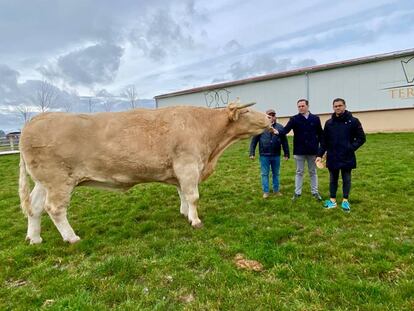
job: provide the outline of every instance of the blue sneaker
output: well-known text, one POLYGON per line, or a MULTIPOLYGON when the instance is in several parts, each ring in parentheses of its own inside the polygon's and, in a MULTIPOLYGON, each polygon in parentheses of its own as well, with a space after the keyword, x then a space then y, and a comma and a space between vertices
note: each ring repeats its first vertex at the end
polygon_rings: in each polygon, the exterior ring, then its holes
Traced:
POLYGON ((346 212, 350 212, 351 208, 350 210, 350 203, 347 201, 342 201, 342 202, 341 206, 343 211, 346 212))
POLYGON ((326 200, 324 203, 324 207, 325 209, 329 209, 336 208, 337 207, 337 203, 330 200, 326 200))

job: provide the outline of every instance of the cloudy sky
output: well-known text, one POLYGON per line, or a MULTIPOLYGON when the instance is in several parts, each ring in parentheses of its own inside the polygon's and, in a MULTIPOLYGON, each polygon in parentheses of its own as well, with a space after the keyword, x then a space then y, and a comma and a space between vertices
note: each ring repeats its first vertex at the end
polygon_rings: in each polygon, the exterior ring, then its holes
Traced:
POLYGON ((88 96, 95 100, 94 111, 127 109, 127 105, 120 96, 128 86, 135 85, 142 106, 151 106, 150 99, 157 95, 187 88, 281 71, 307 66, 406 49, 414 47, 414 0, 295 0, 258 0, 254 1, 218 0, 201 1, 193 0, 168 1, 150 0, 29 0, 0 0, 0 130, 19 130, 23 121, 18 108, 26 107, 33 114, 38 110, 37 95, 44 82, 53 86, 55 101, 51 109, 62 110, 69 104, 72 111, 88 111, 88 96), (103 107, 108 98, 112 98, 112 107, 103 107))

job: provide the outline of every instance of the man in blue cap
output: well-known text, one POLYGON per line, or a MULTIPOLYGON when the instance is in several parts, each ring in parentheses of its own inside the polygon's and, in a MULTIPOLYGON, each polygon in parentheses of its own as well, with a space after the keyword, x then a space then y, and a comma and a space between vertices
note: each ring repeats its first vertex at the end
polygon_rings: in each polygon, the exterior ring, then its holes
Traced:
POLYGON ((263 194, 263 198, 265 199, 269 197, 269 178, 270 168, 272 171, 272 179, 273 193, 278 196, 282 195, 280 191, 279 175, 280 169, 280 159, 281 149, 283 148, 285 161, 289 159, 289 148, 286 135, 277 133, 283 130, 283 126, 276 122, 276 113, 274 109, 270 109, 266 111, 266 113, 271 121, 274 132, 266 131, 259 135, 253 137, 251 141, 249 154, 252 161, 255 157, 255 150, 258 143, 259 143, 260 164, 261 170, 261 178, 263 194))

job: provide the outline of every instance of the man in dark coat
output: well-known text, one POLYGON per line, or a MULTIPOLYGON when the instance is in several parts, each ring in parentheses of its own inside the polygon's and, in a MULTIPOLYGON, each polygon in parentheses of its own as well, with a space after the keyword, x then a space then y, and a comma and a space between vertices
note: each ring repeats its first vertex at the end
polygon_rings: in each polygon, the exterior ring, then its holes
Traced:
POLYGON ((309 103, 307 99, 299 99, 297 102, 298 114, 291 117, 281 134, 288 134, 292 129, 294 133, 293 144, 293 153, 296 164, 295 187, 295 191, 292 200, 296 200, 302 193, 303 180, 305 169, 305 163, 307 163, 311 184, 311 193, 317 200, 321 201, 322 199, 318 191, 318 182, 317 169, 315 163, 316 156, 318 151, 320 140, 322 133, 322 128, 320 118, 309 111, 309 103))
POLYGON ((340 98, 333 99, 333 108, 334 112, 329 120, 326 121, 320 147, 318 153, 317 162, 321 161, 321 157, 327 152, 327 165, 330 175, 330 199, 325 201, 324 208, 334 208, 337 206, 336 199, 336 194, 338 186, 339 172, 341 172, 343 184, 343 200, 341 206, 344 211, 350 212, 350 205, 348 201, 351 184, 351 170, 356 168, 356 162, 355 151, 366 142, 366 138, 361 123, 357 118, 353 117, 351 113, 346 110, 346 104, 344 99, 340 98))
POLYGON ((283 131, 283 126, 276 122, 276 115, 275 110, 270 109, 265 112, 271 120, 274 132, 270 132, 267 130, 261 134, 253 137, 251 141, 249 155, 252 160, 255 158, 255 150, 258 143, 259 143, 260 164, 261 170, 261 177, 263 193, 263 198, 269 198, 269 179, 270 167, 272 171, 272 179, 273 193, 279 196, 281 195, 280 190, 279 176, 280 166, 280 159, 281 149, 283 148, 285 161, 289 159, 289 148, 286 136, 283 134, 278 134, 278 131, 283 131))

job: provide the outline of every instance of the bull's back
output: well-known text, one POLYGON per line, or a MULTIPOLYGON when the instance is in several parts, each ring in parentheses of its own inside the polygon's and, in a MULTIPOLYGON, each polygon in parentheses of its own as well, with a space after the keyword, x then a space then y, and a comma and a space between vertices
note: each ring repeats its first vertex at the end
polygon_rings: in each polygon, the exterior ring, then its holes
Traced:
POLYGON ((177 110, 164 111, 160 109, 111 113, 84 114, 50 113, 41 114, 32 119, 22 131, 21 142, 21 150, 30 171, 39 179, 47 179, 50 174, 59 171, 69 174, 80 181, 94 179, 111 182, 130 183, 146 181, 163 181, 173 178, 172 161, 189 142, 184 140, 190 135, 196 135, 193 130, 186 133, 188 129, 184 123, 188 123, 192 114, 185 109, 176 114, 176 118, 171 116, 177 110), (189 115, 186 120, 186 113, 189 115))

